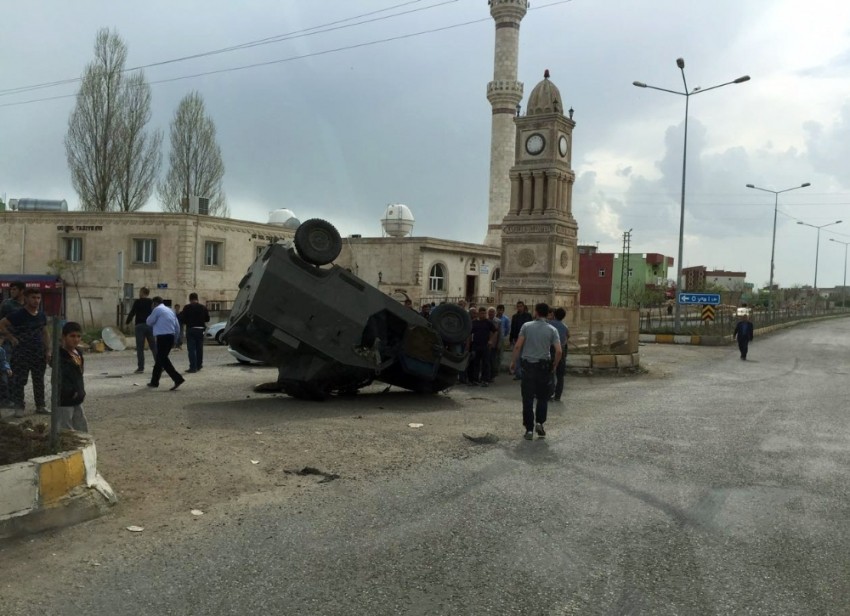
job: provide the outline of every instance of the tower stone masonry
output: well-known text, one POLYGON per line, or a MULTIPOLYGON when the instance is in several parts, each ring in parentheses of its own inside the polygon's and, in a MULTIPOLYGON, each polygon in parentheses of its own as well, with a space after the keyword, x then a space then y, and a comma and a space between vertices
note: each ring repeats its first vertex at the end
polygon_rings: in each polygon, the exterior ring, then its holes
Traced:
POLYGON ((490 246, 500 246, 502 221, 509 208, 511 186, 509 172, 514 161, 514 146, 516 129, 513 121, 523 94, 523 84, 517 81, 517 73, 520 23, 528 10, 528 0, 489 0, 491 15, 495 22, 494 79, 487 85, 487 97, 492 107, 488 228, 484 244, 490 246))
POLYGON ((509 173, 511 189, 509 211, 502 221, 501 276, 497 284, 497 294, 500 302, 509 305, 521 300, 527 303, 544 301, 554 306, 575 307, 579 301, 577 234, 578 225, 572 214, 572 191, 575 175, 571 167, 573 120, 563 114, 563 106, 559 89, 550 81, 548 69, 543 79, 530 94, 525 115, 515 117, 515 163, 509 173))

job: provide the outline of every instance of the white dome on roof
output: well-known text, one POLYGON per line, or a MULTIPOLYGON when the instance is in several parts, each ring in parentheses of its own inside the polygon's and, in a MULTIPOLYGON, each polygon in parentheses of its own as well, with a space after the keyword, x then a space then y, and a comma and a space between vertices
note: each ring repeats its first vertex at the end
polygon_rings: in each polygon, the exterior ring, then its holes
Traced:
POLYGON ((389 204, 381 221, 384 232, 391 237, 403 237, 408 235, 412 232, 415 220, 412 211, 405 204, 389 204))
POLYGON ((269 217, 268 224, 272 225, 281 226, 290 229, 295 229, 300 225, 300 221, 295 216, 293 212, 290 209, 282 208, 270 212, 269 217))

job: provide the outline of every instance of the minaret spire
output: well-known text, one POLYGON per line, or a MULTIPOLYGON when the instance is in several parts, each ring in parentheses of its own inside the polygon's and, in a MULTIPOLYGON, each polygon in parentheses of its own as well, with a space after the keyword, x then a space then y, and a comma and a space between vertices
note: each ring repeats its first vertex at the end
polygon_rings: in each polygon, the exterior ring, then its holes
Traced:
POLYGON ((491 246, 499 246, 501 242, 501 232, 502 220, 509 211, 511 184, 509 173, 513 164, 516 133, 514 122, 523 93, 523 84, 517 80, 520 23, 528 8, 528 0, 489 0, 490 12, 495 22, 494 79, 487 85, 487 96, 492 108, 490 174, 488 228, 484 244, 491 246))

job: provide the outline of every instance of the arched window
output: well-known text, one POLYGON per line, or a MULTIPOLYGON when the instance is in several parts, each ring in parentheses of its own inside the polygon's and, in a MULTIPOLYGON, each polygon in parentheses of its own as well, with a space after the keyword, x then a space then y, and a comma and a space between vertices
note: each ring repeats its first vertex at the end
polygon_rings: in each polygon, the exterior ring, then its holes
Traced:
POLYGON ((429 291, 444 291, 446 287, 445 282, 445 270, 443 264, 436 263, 431 268, 429 274, 429 291))
POLYGON ((495 296, 496 288, 496 282, 500 277, 500 268, 496 267, 493 271, 490 282, 490 294, 495 296))

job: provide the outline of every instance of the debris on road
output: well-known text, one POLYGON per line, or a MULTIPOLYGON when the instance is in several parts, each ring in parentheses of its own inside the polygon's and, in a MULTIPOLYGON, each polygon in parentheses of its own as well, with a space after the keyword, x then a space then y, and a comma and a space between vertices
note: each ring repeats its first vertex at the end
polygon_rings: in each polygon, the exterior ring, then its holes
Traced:
POLYGON ((410 423, 407 425, 411 428, 420 428, 424 426, 424 424, 422 423, 410 423))
POLYGON ((300 476, 315 475, 324 477, 317 483, 325 483, 340 478, 340 475, 319 470, 313 467, 306 466, 300 470, 295 471, 293 470, 285 470, 285 474, 295 474, 300 476))
POLYGON ((194 516, 200 516, 204 515, 204 512, 201 510, 197 509, 193 509, 189 512, 194 516))
POLYGON ((129 531, 132 532, 142 532, 144 529, 144 527, 132 525, 125 528, 129 531))
POLYGON ((479 435, 471 435, 463 433, 463 437, 477 444, 494 444, 498 442, 498 437, 488 432, 486 434, 478 436, 479 435))

